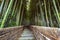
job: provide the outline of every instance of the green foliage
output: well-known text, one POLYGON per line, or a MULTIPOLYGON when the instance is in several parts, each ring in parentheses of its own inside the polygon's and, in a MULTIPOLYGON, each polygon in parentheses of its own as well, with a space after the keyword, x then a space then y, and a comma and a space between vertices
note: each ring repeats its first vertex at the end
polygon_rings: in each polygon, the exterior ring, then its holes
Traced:
POLYGON ((46 26, 50 27, 48 26, 53 27, 60 27, 60 0, 3 0, 2 3, 0 1, 1 5, 0 12, 1 10, 0 15, 0 28, 8 27, 11 26, 15 26, 24 25, 25 23, 25 25, 29 24, 42 26, 46 26))

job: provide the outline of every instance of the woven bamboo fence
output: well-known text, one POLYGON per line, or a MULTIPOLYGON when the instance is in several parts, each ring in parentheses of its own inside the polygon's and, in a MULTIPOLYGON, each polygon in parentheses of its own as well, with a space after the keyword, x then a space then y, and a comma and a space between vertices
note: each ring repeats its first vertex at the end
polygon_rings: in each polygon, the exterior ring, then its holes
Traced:
POLYGON ((60 40, 60 28, 56 28, 46 27, 35 26, 31 26, 30 28, 34 34, 36 39, 37 40, 49 40, 46 38, 49 38, 51 40, 60 40))
POLYGON ((23 31, 23 27, 14 27, 10 28, 6 28, 0 29, 0 40, 18 40, 18 39, 21 35, 21 34, 23 31))
MULTIPOLYGON (((32 31, 35 38, 35 40, 49 40, 46 38, 49 38, 51 40, 60 40, 60 28, 56 28, 46 27, 34 26, 29 26, 29 28, 28 29, 32 31)), ((4 28, 0 29, 0 40, 18 40, 22 33, 24 29, 24 27, 22 26, 20 27, 16 27, 8 28, 4 28)))

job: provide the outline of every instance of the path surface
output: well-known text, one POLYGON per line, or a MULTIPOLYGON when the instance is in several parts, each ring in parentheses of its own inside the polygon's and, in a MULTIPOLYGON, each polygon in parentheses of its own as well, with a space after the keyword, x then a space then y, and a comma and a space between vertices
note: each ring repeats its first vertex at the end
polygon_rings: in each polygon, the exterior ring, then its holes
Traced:
POLYGON ((21 37, 21 38, 18 39, 20 40, 34 40, 34 37, 31 31, 27 29, 25 29, 22 34, 21 37))

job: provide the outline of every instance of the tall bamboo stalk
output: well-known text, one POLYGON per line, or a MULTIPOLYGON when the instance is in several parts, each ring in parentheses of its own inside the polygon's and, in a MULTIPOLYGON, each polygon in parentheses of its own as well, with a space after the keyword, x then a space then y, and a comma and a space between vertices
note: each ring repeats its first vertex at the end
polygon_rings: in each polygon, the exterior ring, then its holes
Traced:
POLYGON ((50 26, 53 27, 52 16, 51 12, 51 8, 50 1, 48 1, 48 12, 49 14, 50 26))
POLYGON ((0 11, 1 13, 4 5, 5 0, 2 0, 1 7, 0 6, 0 11))
POLYGON ((44 6, 45 10, 46 22, 48 24, 46 24, 49 28, 49 23, 47 11, 47 7, 46 3, 47 5, 46 0, 44 0, 44 6))
POLYGON ((55 9, 57 18, 59 22, 59 28, 60 26, 60 19, 58 10, 56 4, 55 0, 53 0, 53 4, 55 9))
POLYGON ((44 13, 42 7, 42 3, 41 5, 40 0, 39 1, 40 11, 42 20, 43 22, 43 26, 46 26, 46 23, 44 17, 44 13))
POLYGON ((5 23, 7 16, 8 18, 9 11, 12 6, 14 0, 10 0, 10 2, 7 10, 3 19, 1 24, 1 28, 5 27, 4 26, 4 22, 5 23))
POLYGON ((20 22, 19 21, 21 12, 21 8, 22 6, 23 0, 21 0, 21 1, 18 14, 17 15, 17 21, 16 22, 17 26, 18 26, 20 22))

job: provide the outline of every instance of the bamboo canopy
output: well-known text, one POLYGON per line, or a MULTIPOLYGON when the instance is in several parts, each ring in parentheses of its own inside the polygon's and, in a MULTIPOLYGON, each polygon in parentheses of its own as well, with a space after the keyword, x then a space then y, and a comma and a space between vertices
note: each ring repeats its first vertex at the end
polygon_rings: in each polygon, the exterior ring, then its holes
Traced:
POLYGON ((49 0, 2 0, 0 8, 0 23, 1 27, 0 25, 1 28, 12 26, 16 26, 25 25, 31 25, 29 24, 34 25, 35 25, 39 26, 37 25, 41 26, 45 26, 56 27, 60 27, 60 0, 51 0, 53 1, 49 0))

